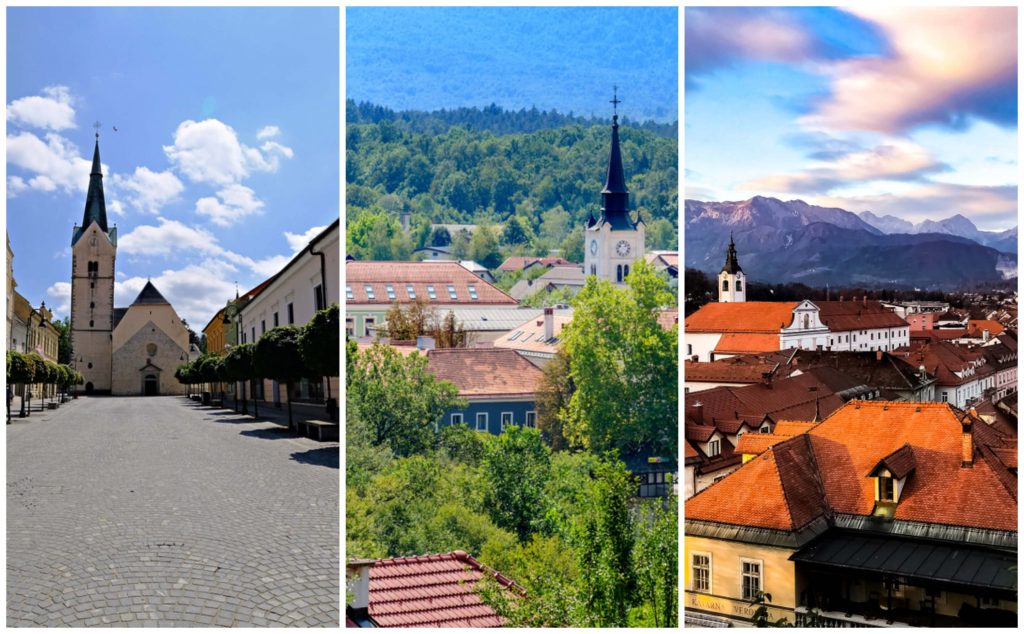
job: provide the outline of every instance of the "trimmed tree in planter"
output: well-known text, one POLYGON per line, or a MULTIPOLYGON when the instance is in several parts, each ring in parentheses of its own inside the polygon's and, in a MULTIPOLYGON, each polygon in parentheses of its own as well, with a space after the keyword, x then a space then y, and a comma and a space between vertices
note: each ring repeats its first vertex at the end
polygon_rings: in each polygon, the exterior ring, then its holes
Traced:
POLYGON ((339 307, 336 303, 327 308, 317 312, 302 330, 299 340, 301 356, 306 365, 314 376, 325 378, 327 386, 327 397, 326 406, 331 420, 335 420, 336 409, 330 390, 330 377, 340 375, 339 359, 340 339, 339 307))
MULTIPOLYGON (((35 371, 33 380, 33 384, 43 384, 48 381, 49 375, 49 371, 46 366, 46 362, 41 355, 35 352, 32 352, 27 355, 32 361, 35 371)), ((29 401, 28 408, 31 412, 31 405, 29 401)), ((30 390, 26 390, 26 396, 28 396, 30 390)))
POLYGON ((287 385, 289 428, 294 429, 292 410, 292 390, 294 383, 308 373, 300 352, 299 341, 303 330, 295 325, 275 327, 267 332, 256 342, 255 365, 258 377, 272 379, 287 385))
MULTIPOLYGON (((228 380, 242 383, 242 414, 248 414, 246 387, 246 382, 255 377, 254 356, 254 343, 245 343, 233 347, 225 357, 225 366, 228 380)), ((254 399, 254 408, 258 407, 254 399)), ((257 409, 254 415, 258 415, 257 409)))
MULTIPOLYGON (((8 351, 7 356, 7 380, 9 385, 22 384, 24 396, 29 392, 25 386, 32 383, 35 377, 35 364, 32 358, 25 354, 17 352, 8 351)), ((26 417, 26 403, 23 395, 21 403, 20 417, 26 417)))

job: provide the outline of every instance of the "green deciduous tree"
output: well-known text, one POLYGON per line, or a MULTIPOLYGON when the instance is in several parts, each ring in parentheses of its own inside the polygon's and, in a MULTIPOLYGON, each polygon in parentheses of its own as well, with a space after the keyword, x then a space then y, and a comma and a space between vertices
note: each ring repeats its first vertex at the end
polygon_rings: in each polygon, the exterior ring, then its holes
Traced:
POLYGON ((575 299, 573 321, 563 329, 564 348, 570 359, 570 373, 574 386, 565 433, 569 440, 596 451, 619 449, 627 453, 643 446, 671 454, 675 451, 678 395, 677 340, 676 329, 665 331, 657 322, 661 308, 675 304, 665 280, 643 261, 637 261, 627 280, 628 288, 622 289, 591 276, 575 299))
POLYGON ((569 417, 569 407, 574 388, 570 372, 571 365, 566 351, 561 346, 543 369, 543 378, 539 386, 535 403, 537 410, 537 426, 554 451, 560 451, 570 448, 564 433, 564 426, 569 417))
POLYGON ((307 376, 326 378, 328 407, 332 400, 330 390, 330 377, 339 376, 340 328, 339 308, 337 304, 333 304, 325 309, 317 311, 301 332, 299 340, 300 353, 309 371, 307 376))
POLYGON ((468 258, 490 269, 497 268, 501 263, 502 259, 497 238, 494 230, 491 226, 484 224, 477 227, 470 240, 468 248, 468 258))
POLYGON ((275 327, 263 334, 256 344, 254 358, 258 376, 276 380, 286 385, 288 393, 288 414, 289 428, 294 429, 292 406, 293 385, 308 373, 300 351, 300 341, 301 329, 293 325, 275 327))
POLYGON ((465 407, 465 401, 458 397, 457 388, 450 383, 438 380, 427 370, 427 358, 419 354, 402 355, 389 346, 375 344, 360 352, 348 351, 346 385, 351 398, 373 432, 373 445, 388 445, 396 456, 407 456, 423 452, 434 445, 437 423, 447 410, 465 407))
POLYGON ((493 523, 516 534, 524 542, 534 530, 534 526, 543 516, 543 487, 547 480, 550 463, 550 452, 536 429, 512 426, 486 446, 483 463, 486 483, 485 503, 493 523))
POLYGON ((234 345, 225 357, 225 367, 228 380, 241 384, 242 394, 242 414, 248 414, 246 383, 256 378, 254 355, 255 351, 255 344, 249 343, 234 345))

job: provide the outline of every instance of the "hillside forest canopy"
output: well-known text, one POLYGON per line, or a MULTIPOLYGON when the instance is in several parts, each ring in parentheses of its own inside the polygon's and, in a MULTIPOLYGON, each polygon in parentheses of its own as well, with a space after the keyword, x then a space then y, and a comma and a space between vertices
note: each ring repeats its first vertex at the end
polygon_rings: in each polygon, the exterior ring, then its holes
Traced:
MULTIPOLYGON (((509 255, 548 255, 554 253, 582 262, 583 224, 589 213, 600 214, 600 194, 607 168, 610 134, 608 122, 534 110, 507 111, 497 107, 465 108, 427 113, 397 113, 378 106, 348 103, 346 162, 348 251, 357 259, 410 260, 415 249, 428 245, 450 247, 455 257, 474 259, 491 268, 509 255), (472 248, 468 231, 434 231, 435 224, 467 224, 488 227, 472 248), (409 213, 409 232, 403 231, 400 221, 401 214, 409 213)), ((677 137, 663 135, 676 127, 672 124, 620 125, 620 142, 632 206, 647 224, 647 249, 678 249, 678 200, 677 137)))

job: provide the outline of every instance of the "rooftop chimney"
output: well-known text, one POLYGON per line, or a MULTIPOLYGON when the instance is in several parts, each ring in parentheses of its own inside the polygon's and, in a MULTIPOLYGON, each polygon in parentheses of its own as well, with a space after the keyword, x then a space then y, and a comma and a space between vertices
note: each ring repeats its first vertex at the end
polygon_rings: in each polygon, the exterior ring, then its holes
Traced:
POLYGON ((703 424, 703 404, 699 401, 694 404, 694 417, 698 425, 703 424))
POLYGON ((364 616, 368 614, 369 604, 369 578, 370 568, 374 565, 375 561, 371 559, 352 559, 347 564, 347 586, 352 595, 352 600, 349 606, 359 616, 364 616))
POLYGON ((768 387, 771 387, 772 381, 772 372, 763 372, 762 375, 762 384, 768 387))
POLYGON ((879 350, 876 350, 876 361, 881 362, 883 358, 883 353, 881 349, 877 349, 879 350))
POLYGON ((973 465, 973 454, 974 452, 972 435, 973 417, 977 415, 975 408, 970 409, 969 416, 965 416, 962 420, 962 468, 971 468, 973 465))
POLYGON ((983 333, 983 341, 986 342, 989 340, 990 336, 990 332, 988 329, 984 329, 982 335, 983 333))
POLYGON ((544 307, 544 341, 551 341, 554 337, 554 307, 544 307))

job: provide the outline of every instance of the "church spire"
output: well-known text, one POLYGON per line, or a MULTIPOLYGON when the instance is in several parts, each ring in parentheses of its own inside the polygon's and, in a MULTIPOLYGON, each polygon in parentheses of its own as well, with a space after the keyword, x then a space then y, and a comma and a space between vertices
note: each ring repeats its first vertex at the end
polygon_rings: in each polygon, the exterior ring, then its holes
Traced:
POLYGON ((722 272, 730 274, 735 274, 742 271, 739 265, 735 246, 732 233, 730 233, 730 242, 728 247, 726 260, 722 272))
POLYGON ((604 220, 612 224, 613 228, 619 229, 632 228, 633 223, 629 220, 629 196, 625 181, 619 140, 617 106, 621 102, 617 97, 617 89, 611 102, 616 109, 613 118, 611 146, 605 185, 601 193, 603 202, 602 207, 602 215, 604 220))
POLYGON ((103 232, 108 232, 104 194, 102 180, 102 173, 98 143, 99 135, 97 130, 89 185, 81 229, 87 229, 91 223, 96 221, 103 232))

